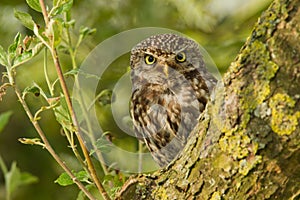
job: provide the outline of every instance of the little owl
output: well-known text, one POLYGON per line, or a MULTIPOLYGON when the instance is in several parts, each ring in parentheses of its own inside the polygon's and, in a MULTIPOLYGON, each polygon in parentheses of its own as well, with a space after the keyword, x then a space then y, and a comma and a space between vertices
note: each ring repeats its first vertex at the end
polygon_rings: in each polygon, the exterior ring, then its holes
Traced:
POLYGON ((165 166, 171 162, 181 151, 185 145, 190 133, 198 122, 199 116, 204 109, 210 97, 210 93, 216 84, 216 80, 207 70, 197 43, 190 39, 173 34, 162 34, 149 37, 138 44, 132 49, 130 62, 131 66, 132 95, 131 102, 131 116, 133 120, 134 128, 137 138, 145 142, 155 161, 161 166, 165 166))

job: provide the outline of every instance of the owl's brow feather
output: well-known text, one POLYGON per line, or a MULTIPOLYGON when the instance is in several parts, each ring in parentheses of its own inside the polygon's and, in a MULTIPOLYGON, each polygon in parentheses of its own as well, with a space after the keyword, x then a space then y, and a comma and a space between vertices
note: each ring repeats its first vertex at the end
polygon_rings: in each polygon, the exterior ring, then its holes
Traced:
POLYGON ((186 45, 185 46, 178 50, 174 51, 175 54, 179 54, 178 53, 183 51, 187 49, 187 48, 190 46, 186 45))
MULTIPOLYGON (((169 54, 169 56, 178 54, 178 53, 183 51, 187 49, 189 46, 190 45, 185 45, 185 46, 178 50, 170 52, 161 52, 161 54, 169 54)), ((151 55, 157 58, 158 58, 158 57, 157 53, 152 53, 153 49, 148 49, 150 48, 146 49, 145 50, 144 54, 151 55)))

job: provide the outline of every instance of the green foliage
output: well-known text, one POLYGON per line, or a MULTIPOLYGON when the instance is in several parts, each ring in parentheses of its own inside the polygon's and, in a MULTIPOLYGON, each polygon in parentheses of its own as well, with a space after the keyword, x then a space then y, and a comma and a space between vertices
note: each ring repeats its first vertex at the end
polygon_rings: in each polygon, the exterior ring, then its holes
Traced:
POLYGON ((8 66, 7 55, 7 54, 1 45, 0 46, 0 64, 4 66, 8 66))
POLYGON ((51 12, 50 12, 52 16, 56 16, 63 13, 69 12, 73 4, 73 0, 54 0, 53 3, 53 7, 51 12))
POLYGON ((40 51, 43 47, 42 43, 40 42, 34 37, 26 36, 22 41, 22 35, 18 32, 14 39, 14 41, 8 48, 7 53, 0 45, 0 64, 6 67, 8 71, 20 65, 25 63, 30 60, 40 52, 40 51))
POLYGON ((123 174, 119 172, 118 174, 109 174, 105 176, 104 175, 103 181, 104 179, 104 184, 106 188, 110 195, 110 196, 114 197, 116 194, 121 188, 127 179, 123 174))
POLYGON ((39 0, 26 0, 26 3, 33 9, 38 12, 41 12, 42 11, 41 7, 39 3, 39 0))
MULTIPOLYGON (((0 168, 4 175, 6 191, 6 200, 10 200, 12 196, 16 191, 19 187, 38 182, 38 178, 34 176, 27 172, 21 172, 19 168, 17 167, 17 163, 15 162, 12 163, 10 170, 8 170, 0 154, 0 168)), ((12 111, 8 111, 1 114, 0 115, 0 132, 2 132, 2 131, 7 124, 11 115, 12 115, 12 111)))
POLYGON ((51 46, 54 48, 56 48, 60 43, 62 39, 62 35, 63 27, 61 21, 58 19, 51 19, 49 23, 48 29, 46 31, 46 36, 47 34, 48 38, 52 38, 52 41, 51 46))
POLYGON ((11 197, 16 191, 19 187, 38 182, 38 178, 34 176, 27 172, 21 172, 19 168, 17 166, 16 162, 13 162, 11 167, 9 171, 6 173, 5 174, 6 190, 7 196, 7 200, 11 199, 11 197))
POLYGON ((55 108, 54 107, 54 112, 57 122, 58 122, 64 127, 70 131, 74 131, 74 127, 72 123, 72 120, 69 113, 67 105, 65 99, 63 95, 62 94, 59 101, 60 103, 60 105, 55 108))
MULTIPOLYGON (((87 184, 86 189, 94 195, 96 199, 100 199, 102 198, 101 196, 94 185, 88 185, 87 184)), ((78 200, 85 200, 87 199, 85 195, 81 190, 78 194, 77 198, 75 199, 78 200)))
POLYGON ((23 12, 15 10, 14 11, 14 16, 26 27, 31 30, 33 30, 34 26, 34 22, 30 14, 23 12))
POLYGON ((108 153, 110 151, 112 143, 107 140, 106 135, 106 134, 110 134, 108 133, 103 133, 101 137, 100 138, 96 140, 95 145, 95 149, 91 150, 90 155, 94 154, 97 150, 98 151, 105 153, 108 153))
MULTIPOLYGON (((74 182, 70 176, 66 173, 65 172, 61 174, 55 181, 55 183, 56 183, 62 186, 68 186, 74 184, 74 182)), ((92 183, 89 181, 90 177, 88 173, 85 171, 83 170, 78 172, 73 172, 75 176, 78 180, 79 181, 87 183, 92 183)))
POLYGON ((4 175, 6 192, 6 200, 10 200, 12 198, 13 194, 17 193, 17 189, 22 186, 28 185, 34 183, 38 182, 38 178, 27 172, 21 172, 21 170, 17 167, 17 163, 15 162, 13 162, 9 171, 8 170, 4 163, 4 162, 1 156, 0 157, 0 166, 2 171, 4 175))
POLYGON ((80 32, 80 39, 83 40, 85 38, 87 37, 85 36, 89 36, 95 33, 96 31, 96 29, 95 28, 83 27, 84 26, 80 27, 79 34, 80 32))
POLYGON ((7 124, 9 120, 9 119, 11 116, 13 112, 11 111, 6 111, 8 112, 1 113, 0 116, 0 133, 2 132, 4 128, 7 124))

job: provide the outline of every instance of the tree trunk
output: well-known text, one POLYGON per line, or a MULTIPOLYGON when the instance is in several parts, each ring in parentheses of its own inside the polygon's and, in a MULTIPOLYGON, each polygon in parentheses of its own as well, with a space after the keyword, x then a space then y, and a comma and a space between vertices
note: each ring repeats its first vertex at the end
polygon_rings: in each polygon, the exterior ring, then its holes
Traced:
POLYGON ((216 88, 214 100, 209 104, 196 129, 192 134, 184 151, 177 160, 164 169, 149 175, 139 175, 130 179, 124 186, 116 199, 180 199, 231 199, 235 200, 256 199, 300 199, 300 92, 300 0, 275 0, 267 11, 263 13, 247 41, 223 78, 223 83, 216 88))

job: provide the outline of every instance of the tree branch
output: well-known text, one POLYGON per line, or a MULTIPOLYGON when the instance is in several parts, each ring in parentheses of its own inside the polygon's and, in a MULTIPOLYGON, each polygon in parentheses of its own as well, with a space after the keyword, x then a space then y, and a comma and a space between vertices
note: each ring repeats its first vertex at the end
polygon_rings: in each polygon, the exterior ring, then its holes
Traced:
POLYGON ((220 84, 216 89, 216 95, 212 102, 208 105, 204 114, 197 127, 191 135, 187 145, 180 157, 166 168, 151 175, 141 175, 130 179, 119 193, 116 199, 138 199, 142 197, 146 199, 298 199, 300 194, 300 145, 300 126, 300 41, 300 0, 275 0, 269 8, 263 13, 247 41, 223 78, 224 87, 220 84))

